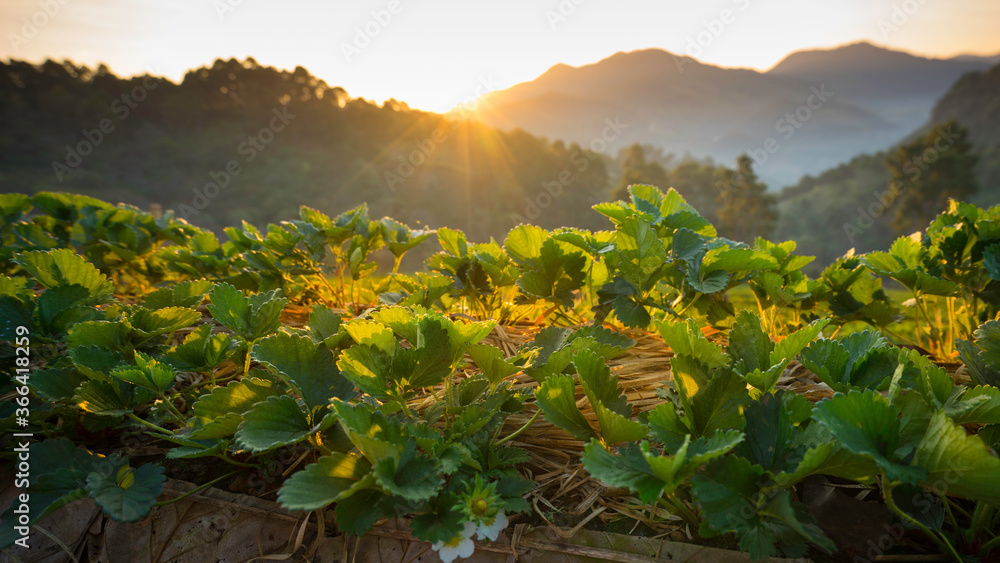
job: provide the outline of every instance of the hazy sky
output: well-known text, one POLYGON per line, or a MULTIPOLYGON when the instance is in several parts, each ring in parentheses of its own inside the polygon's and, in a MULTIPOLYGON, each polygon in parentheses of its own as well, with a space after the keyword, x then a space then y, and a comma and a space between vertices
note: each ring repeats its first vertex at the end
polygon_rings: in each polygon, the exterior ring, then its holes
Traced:
POLYGON ((364 0, 2 0, 0 56, 38 62, 45 58, 68 59, 90 65, 104 61, 117 75, 152 72, 179 80, 186 70, 211 63, 216 58, 253 56, 259 63, 290 69, 300 64, 333 85, 343 86, 349 94, 379 101, 393 97, 425 110, 443 111, 489 88, 502 88, 533 78, 558 62, 576 66, 597 61, 619 51, 656 47, 685 54, 696 44, 695 58, 709 63, 766 70, 794 50, 829 47, 862 40, 927 56, 1000 53, 1000 0, 613 0, 364 0))

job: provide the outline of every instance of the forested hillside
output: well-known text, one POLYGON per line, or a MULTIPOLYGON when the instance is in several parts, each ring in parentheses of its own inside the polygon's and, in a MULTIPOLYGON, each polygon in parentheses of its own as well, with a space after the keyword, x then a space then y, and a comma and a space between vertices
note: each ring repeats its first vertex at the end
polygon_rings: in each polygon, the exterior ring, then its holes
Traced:
POLYGON ((1000 96, 1000 64, 986 71, 964 74, 937 103, 927 124, 893 147, 879 153, 862 155, 816 176, 806 176, 797 185, 786 188, 779 196, 780 221, 775 238, 796 240, 803 252, 817 255, 820 261, 831 260, 853 246, 860 252, 887 246, 899 232, 893 231, 892 218, 899 203, 898 198, 887 196, 888 207, 880 214, 873 214, 893 179, 886 165, 886 158, 902 156, 906 172, 900 169, 901 177, 934 182, 921 187, 932 190, 957 190, 951 195, 984 206, 996 205, 1000 200, 1000 96), (968 131, 967 140, 971 146, 966 149, 951 141, 950 133, 935 133, 935 129, 949 131, 949 121, 968 131), (900 148, 929 150, 936 140, 943 149, 916 158, 900 148), (961 195, 962 185, 970 180, 977 184, 978 189, 970 195, 961 195), (962 178, 971 169, 973 178, 962 178), (921 138, 931 141, 928 146, 921 142, 921 138), (958 165, 958 170, 947 170, 952 165, 958 165))
POLYGON ((976 146, 979 157, 977 172, 983 186, 987 187, 979 197, 980 203, 995 203, 1000 200, 1000 63, 987 71, 967 74, 955 83, 951 90, 942 97, 935 107, 930 120, 931 124, 941 123, 952 119, 968 124, 971 142, 976 146))
POLYGON ((20 61, 0 62, 0 192, 70 191, 133 204, 173 209, 194 224, 215 229, 245 220, 257 225, 293 216, 303 204, 331 213, 367 202, 375 216, 390 215, 410 224, 463 228, 474 241, 501 236, 523 218, 547 227, 562 225, 593 227, 603 224, 590 205, 607 199, 611 186, 604 159, 587 149, 539 138, 519 131, 504 133, 472 121, 412 110, 391 100, 380 106, 357 99, 298 68, 290 72, 232 59, 189 72, 178 85, 159 77, 119 78, 103 67, 94 69, 50 61, 38 66, 20 61))

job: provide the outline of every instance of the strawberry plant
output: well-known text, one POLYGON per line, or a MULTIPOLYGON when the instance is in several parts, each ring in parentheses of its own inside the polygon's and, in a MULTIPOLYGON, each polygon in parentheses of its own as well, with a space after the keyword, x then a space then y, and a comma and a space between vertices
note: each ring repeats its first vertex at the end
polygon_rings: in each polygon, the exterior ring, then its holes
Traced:
MULTIPOLYGON (((997 323, 998 248, 997 211, 953 202, 922 234, 897 240, 888 251, 841 257, 812 280, 801 270, 812 258, 795 255, 795 243, 755 240, 753 246, 722 238, 676 191, 632 185, 629 201, 595 205, 616 228, 600 232, 519 225, 500 243, 470 243, 459 230, 413 230, 392 219, 370 220, 365 204, 333 218, 305 206, 297 219, 259 229, 249 224, 226 230, 225 240, 173 218, 70 194, 0 195, 0 341, 0 357, 31 372, 30 377, 5 366, 4 393, 22 389, 31 411, 26 421, 42 441, 33 444, 32 521, 77 498, 90 497, 115 520, 136 521, 152 511, 172 464, 207 457, 224 462, 237 474, 293 449, 301 458, 276 488, 279 502, 290 510, 332 509, 340 532, 361 535, 383 517, 410 516, 412 534, 446 557, 471 553, 471 537, 494 540, 515 514, 528 511, 527 452, 511 445, 540 415, 583 443, 582 466, 595 478, 654 506, 653 520, 668 512, 704 538, 731 533, 754 558, 837 549, 802 500, 803 482, 815 476, 857 482, 880 492, 884 507, 954 560, 968 555, 986 561, 1000 550, 1000 456, 1000 330, 997 323), (656 403, 632 403, 613 364, 649 334, 617 332, 607 319, 638 330, 655 327, 673 355, 656 403), (168 448, 160 463, 136 464, 105 446, 136 429, 168 448), (508 337, 499 325, 530 317, 539 325, 511 358, 487 339, 508 337), (816 405, 784 388, 790 376, 807 371, 832 392, 816 405), (425 261, 425 272, 399 273, 402 257, 434 234, 443 249, 425 261), (375 279, 374 253, 384 248, 394 261, 390 276, 375 279), (903 286, 912 299, 897 304, 883 287, 883 277, 903 286), (954 378, 922 352, 964 363, 954 378), (745 284, 754 301, 742 310, 730 290, 745 284), (504 422, 533 408, 530 420, 512 428, 504 422), (31 357, 16 355, 26 333, 31 335, 31 357)), ((0 407, 0 426, 14 432, 17 408, 13 403, 0 407)), ((14 541, 6 524, 0 544, 14 541)))

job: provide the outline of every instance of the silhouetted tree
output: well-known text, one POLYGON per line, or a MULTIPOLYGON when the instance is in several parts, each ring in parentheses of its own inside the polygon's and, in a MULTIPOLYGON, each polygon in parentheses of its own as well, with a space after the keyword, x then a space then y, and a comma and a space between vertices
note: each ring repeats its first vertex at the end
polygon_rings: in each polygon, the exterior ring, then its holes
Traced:
POLYGON ((628 200, 630 196, 627 190, 628 186, 635 184, 649 184, 665 190, 670 187, 666 171, 659 163, 647 161, 645 150, 640 144, 636 143, 627 148, 622 176, 612 195, 612 199, 628 200))
POLYGON ((753 169, 753 161, 745 154, 737 158, 737 170, 729 172, 727 181, 719 183, 717 220, 716 225, 720 235, 739 241, 751 242, 756 236, 769 237, 775 228, 778 217, 776 209, 776 196, 767 192, 767 186, 759 180, 753 169))
POLYGON ((949 198, 965 200, 978 191, 979 185, 973 169, 978 159, 972 152, 972 146, 968 139, 968 131, 953 120, 933 128, 921 137, 899 147, 884 161, 890 176, 889 192, 883 197, 881 204, 894 209, 891 226, 900 235, 924 228, 943 208, 949 198))

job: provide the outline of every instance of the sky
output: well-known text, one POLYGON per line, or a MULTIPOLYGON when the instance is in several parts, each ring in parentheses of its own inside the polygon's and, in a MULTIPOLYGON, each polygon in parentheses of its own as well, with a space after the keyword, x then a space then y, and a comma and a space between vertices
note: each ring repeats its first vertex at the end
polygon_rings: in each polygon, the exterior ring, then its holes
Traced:
POLYGON ((555 64, 585 65, 619 52, 657 47, 711 64, 767 70, 794 50, 828 48, 863 40, 929 57, 1000 53, 1000 0, 582 0, 172 0, 4 0, 0 6, 0 57, 40 62, 46 58, 69 59, 92 67, 104 62, 118 75, 153 73, 179 81, 187 70, 210 64, 217 58, 254 58, 261 64, 290 69, 300 65, 351 95, 381 102, 392 97, 422 110, 445 111, 486 92, 533 79, 555 64))

